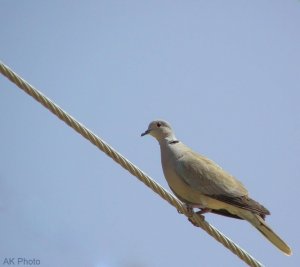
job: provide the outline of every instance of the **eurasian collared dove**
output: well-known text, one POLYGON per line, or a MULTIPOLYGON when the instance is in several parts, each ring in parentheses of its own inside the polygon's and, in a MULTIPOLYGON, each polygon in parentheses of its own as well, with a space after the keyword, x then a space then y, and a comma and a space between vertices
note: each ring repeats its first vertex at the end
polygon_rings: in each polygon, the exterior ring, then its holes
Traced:
POLYGON ((178 140, 176 138, 170 124, 162 120, 157 120, 150 123, 147 130, 141 136, 149 134, 156 138, 159 143, 161 152, 161 161, 164 174, 169 186, 173 192, 180 200, 186 204, 188 209, 192 211, 194 207, 201 209, 199 213, 211 212, 235 218, 246 220, 258 230, 272 243, 279 249, 287 255, 292 255, 290 247, 265 223, 265 216, 271 214, 268 210, 260 204, 249 197, 247 190, 240 181, 225 171, 214 162, 195 152, 178 140))

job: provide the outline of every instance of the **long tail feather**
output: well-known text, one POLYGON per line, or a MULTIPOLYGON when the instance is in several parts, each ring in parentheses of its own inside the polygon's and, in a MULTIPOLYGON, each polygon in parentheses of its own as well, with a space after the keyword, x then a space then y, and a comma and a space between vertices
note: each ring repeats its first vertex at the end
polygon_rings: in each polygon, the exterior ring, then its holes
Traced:
POLYGON ((292 251, 290 247, 272 230, 260 216, 253 214, 254 215, 252 219, 248 221, 259 231, 274 245, 285 254, 288 256, 292 255, 292 251))

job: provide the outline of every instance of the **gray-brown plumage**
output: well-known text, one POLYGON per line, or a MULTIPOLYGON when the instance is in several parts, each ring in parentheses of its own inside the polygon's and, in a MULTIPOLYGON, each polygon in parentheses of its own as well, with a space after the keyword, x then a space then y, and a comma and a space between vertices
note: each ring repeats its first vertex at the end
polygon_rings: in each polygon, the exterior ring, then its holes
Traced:
POLYGON ((147 130, 141 136, 149 134, 156 138, 159 143, 161 152, 161 161, 165 177, 173 193, 190 208, 199 208, 203 210, 230 217, 246 220, 262 233, 268 240, 287 255, 291 255, 292 251, 289 247, 264 221, 266 215, 271 213, 262 205, 248 196, 248 192, 244 185, 234 177, 225 171, 214 162, 195 152, 177 140, 169 123, 161 120, 157 120, 150 123, 147 130))

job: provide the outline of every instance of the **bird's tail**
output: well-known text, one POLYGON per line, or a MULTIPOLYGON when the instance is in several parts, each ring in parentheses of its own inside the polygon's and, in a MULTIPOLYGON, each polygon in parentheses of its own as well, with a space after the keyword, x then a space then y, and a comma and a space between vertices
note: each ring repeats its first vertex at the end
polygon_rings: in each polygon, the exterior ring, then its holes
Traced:
POLYGON ((252 213, 253 216, 251 216, 252 218, 246 220, 248 221, 259 231, 274 245, 285 254, 288 256, 292 255, 292 251, 290 247, 272 230, 260 216, 252 213))

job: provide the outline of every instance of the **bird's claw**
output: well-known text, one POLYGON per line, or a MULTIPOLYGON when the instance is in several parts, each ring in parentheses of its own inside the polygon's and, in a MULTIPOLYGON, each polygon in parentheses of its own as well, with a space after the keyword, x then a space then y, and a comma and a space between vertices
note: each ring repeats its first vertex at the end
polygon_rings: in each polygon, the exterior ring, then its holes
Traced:
POLYGON ((187 214, 189 218, 193 216, 194 215, 194 211, 192 206, 187 204, 184 206, 186 206, 187 214))
MULTIPOLYGON (((205 213, 209 212, 210 210, 211 209, 203 208, 205 209, 201 209, 201 210, 194 213, 195 215, 196 213, 197 217, 201 219, 202 220, 203 220, 206 218, 202 215, 205 213)), ((188 219, 194 226, 199 227, 199 226, 194 220, 192 217, 189 217, 188 219)))
POLYGON ((184 204, 184 206, 186 210, 186 212, 182 212, 181 210, 177 210, 178 212, 178 213, 187 215, 188 218, 192 217, 194 213, 193 208, 192 206, 188 204, 184 204))
POLYGON ((195 227, 199 227, 199 226, 195 221, 194 222, 192 218, 188 218, 188 219, 195 227))
MULTIPOLYGON (((199 225, 197 224, 193 218, 193 217, 195 214, 200 218, 203 220, 206 218, 203 216, 203 214, 211 211, 210 209, 206 208, 201 208, 199 211, 195 212, 194 213, 194 208, 193 206, 188 204, 184 204, 184 205, 186 209, 186 213, 184 213, 188 218, 188 219, 194 226, 199 227, 199 225)), ((179 210, 177 211, 181 214, 183 214, 183 212, 179 210)))

